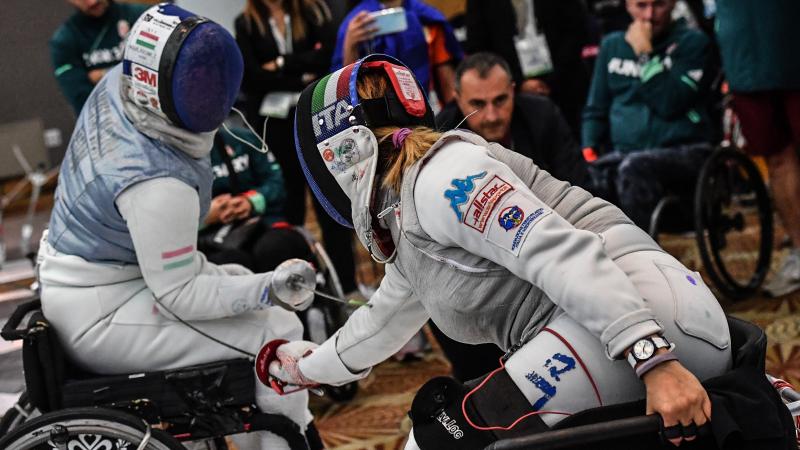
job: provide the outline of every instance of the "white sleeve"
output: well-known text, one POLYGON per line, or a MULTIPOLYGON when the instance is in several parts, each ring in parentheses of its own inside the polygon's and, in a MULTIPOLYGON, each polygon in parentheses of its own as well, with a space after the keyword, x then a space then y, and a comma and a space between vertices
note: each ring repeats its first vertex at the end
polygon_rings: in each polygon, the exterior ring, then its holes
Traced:
POLYGON ((422 170, 415 185, 414 199, 421 227, 434 239, 447 246, 459 247, 503 266, 519 277, 542 289, 553 302, 600 339, 609 357, 617 358, 638 339, 663 330, 626 274, 606 254, 600 237, 592 232, 577 229, 547 206, 503 163, 489 156, 483 147, 460 142, 444 146, 422 170))
MULTIPOLYGON (((255 308, 268 293, 271 274, 244 275, 232 276, 224 269, 207 261, 204 255, 196 250, 199 210, 199 197, 195 190, 183 182, 174 178, 157 178, 133 185, 122 192, 116 200, 116 205, 126 222, 133 241, 138 262, 147 286, 160 301, 171 311, 185 320, 204 320, 233 316, 255 308)), ((162 311, 166 317, 172 317, 168 311, 162 311)))
POLYGON ((339 385, 362 378, 368 374, 368 368, 384 360, 399 350, 425 323, 430 318, 422 304, 413 297, 411 289, 406 280, 393 264, 387 264, 386 273, 378 289, 369 300, 370 307, 360 307, 350 317, 343 327, 310 355, 299 362, 301 372, 308 378, 315 381, 328 384, 339 385))

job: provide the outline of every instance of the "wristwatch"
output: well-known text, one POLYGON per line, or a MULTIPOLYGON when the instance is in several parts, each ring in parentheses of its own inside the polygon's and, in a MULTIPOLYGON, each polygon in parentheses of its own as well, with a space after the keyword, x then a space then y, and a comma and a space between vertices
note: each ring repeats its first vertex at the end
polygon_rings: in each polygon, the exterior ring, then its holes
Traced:
POLYGON ((674 347, 674 344, 672 344, 665 338, 661 336, 654 336, 652 337, 646 337, 639 340, 634 343, 627 357, 628 363, 635 369, 638 364, 651 359, 656 354, 656 350, 663 348, 667 348, 671 351, 674 347))

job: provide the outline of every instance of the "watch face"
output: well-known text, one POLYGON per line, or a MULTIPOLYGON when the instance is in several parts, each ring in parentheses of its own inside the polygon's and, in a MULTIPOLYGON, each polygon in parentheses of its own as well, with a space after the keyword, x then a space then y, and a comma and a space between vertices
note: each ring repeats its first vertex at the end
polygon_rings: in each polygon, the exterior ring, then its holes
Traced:
POLYGON ((643 339, 636 342, 632 350, 635 358, 639 360, 644 360, 649 358, 653 355, 655 348, 654 344, 649 340, 643 339))

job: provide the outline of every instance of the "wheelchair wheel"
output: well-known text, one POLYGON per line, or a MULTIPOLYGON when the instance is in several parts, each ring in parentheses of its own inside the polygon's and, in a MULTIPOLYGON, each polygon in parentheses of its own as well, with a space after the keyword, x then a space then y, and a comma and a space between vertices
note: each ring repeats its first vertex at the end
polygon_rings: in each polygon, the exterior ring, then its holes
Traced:
POLYGON ((150 428, 143 420, 120 411, 100 408, 72 408, 46 414, 23 424, 0 439, 0 448, 12 450, 45 449, 63 448, 68 449, 140 450, 185 450, 181 444, 164 431, 150 428))
POLYGON ((15 405, 5 412, 0 420, 0 436, 3 436, 12 430, 18 427, 27 420, 30 420, 35 412, 33 407, 29 401, 27 391, 25 391, 20 396, 15 405))
POLYGON ((732 299, 741 299, 754 293, 763 282, 769 269, 772 248, 773 232, 772 215, 768 193, 757 167, 745 154, 730 148, 722 148, 712 154, 701 169, 695 193, 695 231, 700 254, 705 270, 714 284, 722 294, 732 299))

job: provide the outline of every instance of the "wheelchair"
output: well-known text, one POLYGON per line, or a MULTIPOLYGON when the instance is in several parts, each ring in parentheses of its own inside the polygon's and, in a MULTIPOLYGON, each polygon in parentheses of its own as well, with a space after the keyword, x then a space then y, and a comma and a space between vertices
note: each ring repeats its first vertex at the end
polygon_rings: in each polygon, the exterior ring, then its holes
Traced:
POLYGON ((73 365, 66 357, 49 322, 43 316, 38 299, 19 306, 2 330, 2 337, 7 340, 23 339, 23 366, 26 389, 15 406, 4 415, 0 427, 0 449, 100 448, 109 450, 124 449, 183 449, 182 441, 201 441, 207 448, 226 449, 225 435, 262 430, 268 430, 286 439, 292 449, 307 449, 306 438, 294 423, 282 416, 260 412, 255 404, 253 365, 249 358, 236 359, 171 370, 112 376, 105 376, 89 373, 73 365), (26 326, 18 327, 27 318, 26 326))
MULTIPOLYGON (((676 447, 662 439, 663 425, 658 415, 644 415, 647 403, 644 399, 627 403, 601 406, 570 415, 551 428, 533 418, 525 418, 531 410, 527 401, 498 401, 499 390, 489 394, 470 396, 487 383, 485 376, 463 384, 433 380, 423 387, 412 405, 415 440, 421 449, 497 450, 548 449, 615 450, 656 450, 676 447), (511 426, 489 424, 508 423, 518 416, 511 426), (468 413, 478 425, 466 420, 468 413)), ((765 374, 767 338, 763 330, 751 323, 732 317, 728 317, 731 340, 732 366, 728 373, 703 381, 713 403, 712 425, 699 428, 696 440, 683 442, 680 447, 692 450, 716 450, 720 448, 797 448, 800 394, 784 381, 765 374), (752 421, 751 415, 760 418, 752 421)), ((499 381, 500 386, 511 381, 499 381)))
MULTIPOLYGON (((50 324, 41 311, 40 301, 35 299, 17 307, 0 334, 6 341, 22 340, 23 369, 26 388, 15 405, 0 418, 0 449, 101 449, 105 450, 184 449, 183 443, 190 443, 191 448, 228 449, 225 436, 256 431, 270 431, 284 438, 292 449, 323 448, 312 422, 305 435, 287 417, 261 412, 255 404, 255 378, 252 358, 241 358, 170 370, 111 376, 92 374, 78 367, 67 358, 50 324)), ((322 342, 344 323, 347 312, 342 305, 316 296, 311 307, 301 314, 306 339, 322 342)), ((310 259, 317 271, 317 289, 340 298, 344 295, 335 270, 324 248, 303 228, 293 228, 308 244, 310 259)), ((349 401, 357 392, 357 382, 338 387, 322 386, 324 392, 337 401, 349 401)))
POLYGON ((770 267, 773 239, 773 219, 768 192, 758 168, 751 159, 738 149, 730 146, 722 146, 712 151, 701 168, 695 187, 691 207, 687 208, 681 196, 668 194, 659 201, 650 218, 649 234, 657 241, 661 233, 693 231, 702 263, 706 273, 719 292, 726 297, 736 300, 750 296, 757 291, 765 279, 770 267))

